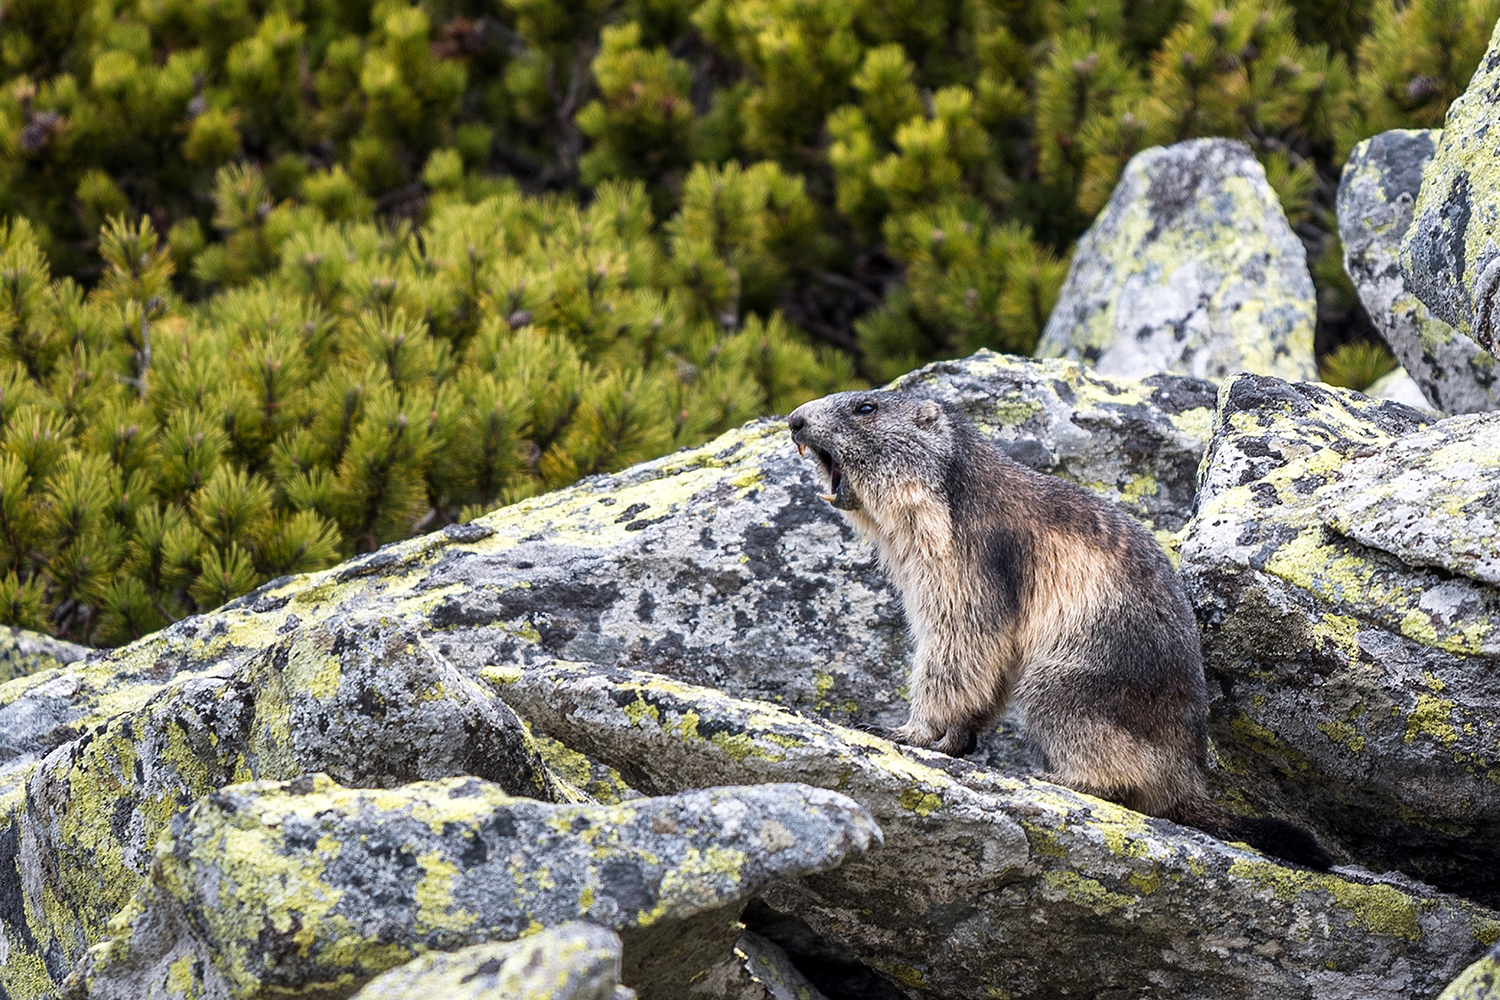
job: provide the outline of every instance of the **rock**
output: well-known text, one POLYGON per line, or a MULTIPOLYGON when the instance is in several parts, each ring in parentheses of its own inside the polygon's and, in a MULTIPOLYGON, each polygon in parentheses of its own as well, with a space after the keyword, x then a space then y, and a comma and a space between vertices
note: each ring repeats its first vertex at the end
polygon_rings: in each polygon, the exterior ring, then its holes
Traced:
POLYGON ((737 949, 744 957, 745 966, 758 982, 764 984, 768 1000, 827 1000, 823 993, 810 983, 807 979, 791 962, 784 951, 777 945, 753 932, 745 931, 739 939, 737 949))
POLYGON ((695 937, 680 926, 696 917, 714 916, 785 878, 826 870, 880 841, 881 832, 864 808, 840 794, 793 783, 713 789, 613 806, 558 805, 508 797, 495 784, 472 778, 451 778, 380 790, 345 789, 321 774, 284 782, 253 782, 225 788, 198 802, 161 843, 149 878, 78 967, 78 988, 92 998, 270 996, 296 992, 346 995, 362 982, 429 949, 449 950, 581 920, 621 931, 623 979, 645 998, 679 996, 699 969, 680 963, 661 969, 659 941, 679 937, 690 956, 695 937), (653 972, 656 978, 632 979, 631 970, 653 972))
POLYGON ((542 931, 521 941, 481 943, 449 953, 428 953, 376 977, 355 994, 353 1000, 489 1000, 500 997, 510 1000, 632 1000, 635 992, 619 985, 621 942, 614 932, 588 923, 575 922, 542 931))
POLYGON ((1485 956, 1473 964, 1442 992, 1437 1000, 1500 1000, 1500 943, 1485 956))
POLYGON ((29 952, 43 962, 49 978, 59 983, 85 948, 99 940, 109 919, 126 904, 147 873, 158 838, 186 806, 222 786, 251 778, 288 779, 313 771, 332 771, 346 783, 380 788, 418 779, 474 774, 494 780, 511 793, 553 800, 564 795, 513 712, 455 669, 409 626, 373 617, 312 624, 281 638, 239 667, 171 682, 139 709, 122 713, 60 746, 31 774, 23 795, 11 800, 6 835, 0 835, 0 862, 21 875, 0 885, 0 914, 32 912, 46 916, 32 928, 29 952))
POLYGON ((1492 128, 1500 98, 1500 27, 1498 23, 1486 51, 1463 94, 1449 106, 1441 138, 1431 161, 1425 168, 1411 223, 1401 248, 1401 265, 1409 288, 1434 314, 1474 340, 1492 354, 1500 352, 1496 310, 1500 279, 1500 163, 1495 156, 1492 128))
POLYGON ((1077 244, 1065 283, 1035 353, 1084 361, 1109 378, 1168 372, 1217 381, 1243 369, 1298 380, 1317 379, 1313 344, 1316 304, 1304 247, 1292 231, 1259 163, 1243 143, 1222 139, 1198 139, 1146 150, 1131 159, 1107 206, 1077 244))
MULTIPOLYGON (((1337 195, 1337 220, 1344 249, 1344 266, 1378 332, 1419 387, 1423 402, 1400 398, 1409 405, 1425 405, 1450 414, 1491 410, 1500 406, 1500 377, 1495 358, 1434 314, 1410 290, 1400 266, 1401 244, 1410 226, 1424 167, 1432 158, 1441 130, 1392 130, 1357 144, 1346 162, 1337 195)), ((1368 390, 1372 397, 1393 398, 1368 390)))
POLYGON ((1039 780, 1007 775, 780 709, 648 674, 558 663, 521 670, 503 689, 504 698, 536 727, 619 770, 634 786, 654 793, 721 782, 797 780, 840 790, 866 805, 885 833, 883 845, 831 872, 780 884, 764 895, 774 909, 799 915, 817 931, 916 995, 953 998, 1093 996, 1252 997, 1358 997, 1382 1000, 1434 994, 1500 935, 1500 914, 1408 882, 1388 884, 1358 873, 1322 874, 1285 868, 1251 851, 1039 780))
MULTIPOLYGON (((93 651, 89 648, 48 636, 13 627, 0 627, 0 683, 41 671, 65 666, 81 659, 93 651)), ((5 728, 0 723, 0 732, 5 728)))
POLYGON ((1424 394, 1421 387, 1404 368, 1398 367, 1363 389, 1364 393, 1373 399, 1397 402, 1417 409, 1437 412, 1424 394))
POLYGON ((1248 804, 1300 818, 1367 866, 1400 870, 1494 905, 1500 898, 1500 591, 1484 578, 1493 560, 1493 540, 1475 540, 1494 520, 1494 471, 1500 457, 1480 432, 1500 418, 1475 413, 1438 422, 1416 410, 1346 391, 1242 375, 1224 385, 1215 437, 1200 477, 1199 509, 1183 542, 1181 572, 1199 615, 1210 694, 1210 732, 1221 762, 1248 804), (1474 461, 1479 482, 1447 479, 1447 462, 1474 461), (1440 506, 1418 517, 1413 512, 1426 501, 1440 506), (1436 565, 1410 565, 1395 551, 1436 565))
POLYGON ((1375 453, 1358 455, 1337 471, 1337 478, 1320 492, 1318 510, 1327 523, 1343 535, 1366 546, 1395 555, 1410 566, 1432 567, 1483 582, 1500 585, 1500 512, 1495 503, 1500 494, 1500 465, 1496 461, 1500 436, 1500 412, 1457 416, 1398 438, 1375 453))

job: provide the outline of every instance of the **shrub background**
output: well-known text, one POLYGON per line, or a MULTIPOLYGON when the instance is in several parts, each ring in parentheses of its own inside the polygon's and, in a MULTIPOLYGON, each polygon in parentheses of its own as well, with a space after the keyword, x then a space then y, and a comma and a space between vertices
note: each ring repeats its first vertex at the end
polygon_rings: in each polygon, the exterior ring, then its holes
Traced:
POLYGON ((1481 58, 1500 0, 1226 0, 516 0, 408 3, 391 0, 13 0, 0 24, 0 264, 0 620, 96 644, 124 642, 286 572, 307 570, 533 493, 699 441, 757 414, 984 346, 1029 354, 1058 292, 1069 250, 1136 150, 1193 136, 1231 135, 1252 145, 1308 250, 1320 296, 1319 353, 1370 335, 1341 268, 1331 208, 1342 158, 1355 141, 1386 128, 1437 126, 1481 58))

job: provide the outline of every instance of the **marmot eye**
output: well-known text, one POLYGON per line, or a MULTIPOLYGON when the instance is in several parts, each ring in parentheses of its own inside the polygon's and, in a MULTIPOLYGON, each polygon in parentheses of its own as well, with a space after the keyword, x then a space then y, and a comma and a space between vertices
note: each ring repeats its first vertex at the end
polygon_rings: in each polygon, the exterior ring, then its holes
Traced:
POLYGON ((867 415, 876 412, 877 407, 875 403, 865 402, 856 407, 855 412, 858 415, 867 415))

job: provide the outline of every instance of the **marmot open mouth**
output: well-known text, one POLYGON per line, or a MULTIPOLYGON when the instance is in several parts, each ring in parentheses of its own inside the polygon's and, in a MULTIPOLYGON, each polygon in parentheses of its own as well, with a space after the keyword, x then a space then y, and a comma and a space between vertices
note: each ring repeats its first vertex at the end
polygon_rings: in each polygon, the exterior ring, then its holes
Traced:
POLYGON ((827 451, 821 448, 813 446, 814 451, 829 477, 831 493, 836 496, 840 491, 843 480, 843 469, 839 462, 827 451))

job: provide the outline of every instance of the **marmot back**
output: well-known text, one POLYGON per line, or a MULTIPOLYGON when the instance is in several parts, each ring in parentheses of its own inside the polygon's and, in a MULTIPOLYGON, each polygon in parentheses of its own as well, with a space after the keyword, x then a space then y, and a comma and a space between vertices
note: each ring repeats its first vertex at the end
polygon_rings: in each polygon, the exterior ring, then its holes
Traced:
POLYGON ((816 454, 831 488, 824 496, 876 546, 882 565, 900 591, 916 649, 910 680, 911 716, 891 738, 957 756, 968 752, 1010 704, 1016 707, 1050 768, 1044 778, 1231 839, 1242 839, 1295 862, 1326 868, 1332 861, 1310 834, 1286 822, 1239 817, 1214 806, 1205 791, 1207 701, 1196 619, 1179 579, 1152 536, 1123 512, 1087 491, 1015 463, 984 439, 956 407, 914 394, 876 391, 837 394, 802 405, 788 417, 795 444, 816 454))

